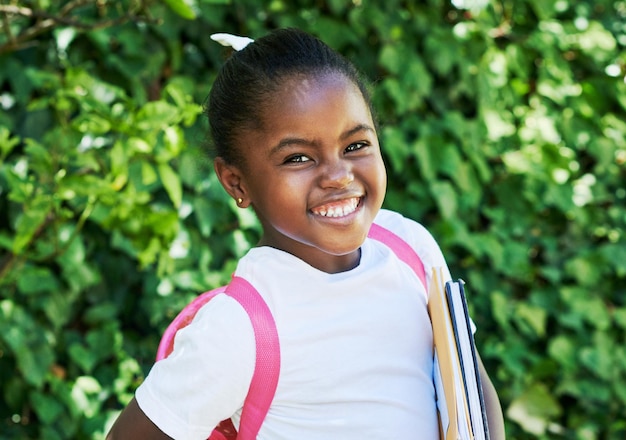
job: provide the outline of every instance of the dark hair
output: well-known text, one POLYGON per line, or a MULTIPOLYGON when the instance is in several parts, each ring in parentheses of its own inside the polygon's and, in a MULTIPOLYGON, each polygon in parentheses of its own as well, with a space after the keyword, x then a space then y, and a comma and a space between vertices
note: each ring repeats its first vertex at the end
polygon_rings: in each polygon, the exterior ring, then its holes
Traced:
POLYGON ((228 163, 241 163, 235 145, 238 132, 243 129, 260 128, 261 113, 270 96, 281 88, 281 80, 294 75, 309 75, 334 72, 342 74, 359 88, 373 116, 369 91, 364 81, 354 66, 346 59, 317 38, 307 33, 296 29, 289 28, 274 31, 250 44, 242 50, 233 54, 222 67, 213 85, 209 96, 207 113, 214 145, 214 155, 221 157, 228 163))

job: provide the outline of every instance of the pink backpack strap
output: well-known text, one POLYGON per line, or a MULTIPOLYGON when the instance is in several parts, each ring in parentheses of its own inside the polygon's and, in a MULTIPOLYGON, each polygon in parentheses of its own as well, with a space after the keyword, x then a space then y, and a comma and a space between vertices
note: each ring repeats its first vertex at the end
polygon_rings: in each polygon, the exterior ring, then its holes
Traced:
POLYGON ((251 318, 255 334, 256 352, 255 367, 250 387, 242 411, 238 440, 255 440, 271 405, 277 387, 280 370, 280 349, 278 335, 274 318, 269 308, 256 289, 243 278, 234 276, 225 293, 234 298, 240 303, 251 318))
MULTIPOLYGON (((256 348, 255 365, 250 387, 244 403, 240 424, 240 431, 236 438, 240 440, 251 440, 255 439, 270 407, 277 387, 280 370, 280 349, 278 335, 274 319, 269 308, 256 289, 243 278, 234 276, 229 285, 206 292, 195 299, 183 309, 167 328, 162 338, 157 351, 157 361, 167 357, 172 351, 176 332, 190 323, 200 308, 218 294, 223 293, 235 299, 244 309, 250 318, 253 327, 256 348)), ((215 431, 210 439, 227 438, 224 432, 215 431)))
POLYGON ((177 331, 189 325, 201 307, 218 294, 223 293, 226 289, 227 286, 222 286, 220 287, 206 292, 198 296, 184 308, 168 326, 162 336, 157 350, 156 361, 162 360, 170 355, 173 350, 174 339, 177 331))
POLYGON ((386 245, 395 253, 397 257, 411 267, 422 283, 427 293, 428 291, 428 286, 424 266, 422 260, 412 247, 403 239, 393 232, 375 223, 373 223, 368 234, 368 237, 381 242, 386 245))

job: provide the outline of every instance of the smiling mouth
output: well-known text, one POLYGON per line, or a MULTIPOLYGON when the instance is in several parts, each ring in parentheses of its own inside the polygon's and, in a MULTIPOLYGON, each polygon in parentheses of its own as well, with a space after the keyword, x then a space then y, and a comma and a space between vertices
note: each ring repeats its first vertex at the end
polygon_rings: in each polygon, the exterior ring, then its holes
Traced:
POLYGON ((326 204, 315 208, 311 210, 313 214, 329 218, 337 218, 344 217, 356 211, 359 205, 361 199, 357 197, 352 198, 326 204))

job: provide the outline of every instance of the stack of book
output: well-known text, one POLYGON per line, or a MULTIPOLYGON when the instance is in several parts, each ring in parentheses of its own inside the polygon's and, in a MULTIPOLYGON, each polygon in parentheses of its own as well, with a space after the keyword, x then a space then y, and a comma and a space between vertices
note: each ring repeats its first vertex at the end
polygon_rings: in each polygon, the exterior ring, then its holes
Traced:
POLYGON ((489 435, 477 356, 475 348, 471 321, 468 313, 463 280, 444 282, 444 274, 442 268, 435 268, 430 288, 428 308, 432 323, 435 353, 434 379, 442 440, 489 440, 489 435))

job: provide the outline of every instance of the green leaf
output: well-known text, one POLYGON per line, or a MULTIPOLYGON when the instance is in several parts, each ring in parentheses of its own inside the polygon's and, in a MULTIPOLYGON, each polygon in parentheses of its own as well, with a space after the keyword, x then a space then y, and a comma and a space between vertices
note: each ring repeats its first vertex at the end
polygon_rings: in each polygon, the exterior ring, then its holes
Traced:
POLYGON ((71 175, 62 179, 59 183, 56 193, 59 197, 65 200, 74 200, 79 196, 91 196, 95 197, 114 193, 110 183, 98 176, 92 175, 85 175, 81 176, 71 175))
POLYGON ((152 152, 155 147, 144 139, 139 137, 130 137, 127 141, 126 145, 131 151, 136 152, 147 154, 152 152))
POLYGON ((495 319, 501 328, 505 328, 509 327, 509 322, 512 315, 514 311, 514 304, 506 296, 503 292, 499 291, 491 292, 490 298, 491 306, 491 311, 495 319))
POLYGON ((108 302, 108 303, 96 305, 88 309, 84 315, 85 322, 91 325, 100 325, 115 320, 118 310, 115 304, 108 302))
POLYGON ((604 27, 602 23, 596 21, 592 21, 584 32, 572 40, 575 42, 574 45, 585 53, 591 56, 600 63, 610 59, 613 55, 617 45, 615 37, 609 30, 604 27))
POLYGON ((556 12, 555 4, 556 2, 552 0, 530 0, 529 3, 533 8, 538 17, 539 17, 543 20, 546 20, 552 17, 556 12))
POLYGON ((547 311, 540 307, 525 303, 518 303, 516 309, 516 319, 518 319, 530 326, 535 336, 541 337, 545 336, 547 319, 547 311))
POLYGON ((138 129, 146 131, 159 131, 176 122, 179 118, 178 109, 174 106, 164 101, 153 101, 144 105, 137 115, 136 126, 138 129))
POLYGON ((91 373, 93 369, 97 363, 99 355, 91 348, 87 348, 79 343, 73 343, 68 347, 68 352, 72 360, 78 365, 79 365, 84 373, 91 373))
POLYGON ((26 151, 31 162, 31 166, 42 171, 48 171, 53 168, 53 158, 50 149, 43 145, 31 139, 26 139, 26 151))
POLYGON ((72 317, 72 300, 74 299, 72 294, 68 292, 56 291, 51 292, 41 299, 43 311, 48 318, 54 329, 59 329, 69 321, 72 317))
POLYGON ((31 402, 40 422, 45 424, 49 424, 59 417, 64 412, 64 406, 53 397, 38 391, 33 391, 30 396, 30 402, 31 402))
POLYGON ((608 383, 618 379, 615 375, 615 353, 616 347, 614 342, 607 333, 598 331, 593 334, 593 347, 585 347, 580 350, 579 356, 583 365, 587 366, 588 370, 595 376, 602 379, 608 383))
POLYGON ((46 330, 41 328, 22 307, 9 300, 5 300, 0 303, 0 336, 11 349, 16 358, 19 372, 29 384, 38 387, 42 385, 44 378, 54 361, 55 357, 52 349, 54 345, 46 330))
POLYGON ((423 177, 426 181, 434 181, 436 178, 437 169, 438 167, 433 154, 426 140, 419 139, 413 144, 412 149, 415 153, 418 159, 418 165, 423 177))
POLYGON ((112 323, 109 323, 100 328, 89 331, 86 337, 87 342, 92 351, 98 354, 97 355, 98 359, 103 359, 108 357, 114 355, 119 348, 121 342, 117 337, 117 326, 112 323))
MULTIPOLYGON (((114 383, 114 390, 119 394, 124 393, 125 390, 131 387, 139 376, 141 376, 141 368, 135 359, 127 358, 120 362, 119 367, 119 373, 114 383)), ((128 400, 133 396, 129 395, 128 400)))
POLYGON ((20 142, 20 138, 12 135, 10 131, 6 127, 0 126, 0 161, 3 161, 9 154, 20 142))
POLYGON ((453 186, 448 182, 441 181, 439 182, 434 182, 431 186, 431 192, 438 205, 443 218, 448 219, 454 219, 457 213, 457 195, 453 186))
POLYGON ((167 192, 173 204, 177 209, 181 206, 182 200, 182 183, 177 173, 166 163, 160 163, 157 168, 161 181, 167 192))
POLYGON ((141 180, 143 185, 148 186, 152 185, 153 183, 157 181, 158 177, 156 172, 154 169, 153 165, 148 162, 143 161, 141 164, 141 180))
POLYGON ((100 406, 100 400, 97 396, 101 393, 102 387, 98 381, 93 376, 80 376, 77 379, 71 391, 72 399, 81 413, 88 417, 92 417, 97 413, 100 406))
POLYGON ((506 413, 510 419, 520 424, 525 431, 535 435, 544 435, 553 418, 559 416, 562 412, 561 407, 548 388, 545 384, 537 383, 527 388, 523 393, 512 401, 506 413))
POLYGON ((380 64, 394 74, 400 73, 404 58, 400 51, 396 48, 398 47, 390 44, 383 47, 380 52, 379 59, 380 64))
POLYGON ((28 266, 23 269, 18 280, 18 287, 21 292, 25 294, 30 294, 46 292, 53 292, 59 289, 60 285, 55 275, 47 267, 38 267, 28 266))
POLYGON ((76 129, 82 133, 86 133, 94 135, 104 134, 108 133, 111 129, 111 122, 107 119, 92 113, 87 114, 83 114, 79 116, 73 121, 73 125, 76 129))
POLYGON ((215 203, 212 203, 204 197, 196 197, 193 202, 194 212, 199 229, 203 237, 208 237, 211 233, 215 224, 218 224, 219 220, 219 215, 217 207, 215 203))
POLYGON ((611 325, 611 319, 607 306, 600 297, 591 295, 589 288, 583 287, 565 287, 561 289, 561 296, 570 309, 573 316, 579 320, 587 322, 596 328, 603 330, 608 329, 611 325))
POLYGON ((404 133, 396 127, 387 126, 383 128, 381 135, 381 145, 384 145, 383 150, 392 163, 394 169, 401 171, 407 166, 407 159, 410 152, 406 145, 407 143, 404 137, 404 133))
POLYGON ((197 16, 198 11, 197 4, 196 0, 164 0, 165 3, 176 13, 180 16, 186 19, 190 20, 194 20, 197 16))
POLYGON ((171 155, 171 157, 178 157, 181 152, 185 146, 184 137, 182 130, 178 127, 171 126, 164 129, 164 137, 165 145, 168 151, 171 155))
POLYGON ((618 276, 623 278, 626 277, 626 244, 623 239, 621 243, 611 244, 606 245, 601 248, 600 252, 609 265, 613 266, 618 276))
POLYGON ((548 352, 552 359, 553 359, 563 366, 566 371, 574 370, 577 366, 577 362, 576 358, 578 350, 576 343, 563 335, 559 335, 551 340, 548 348, 548 352))
POLYGON ((626 329, 626 307, 620 307, 622 308, 617 308, 613 310, 613 318, 618 325, 623 329, 626 329))

